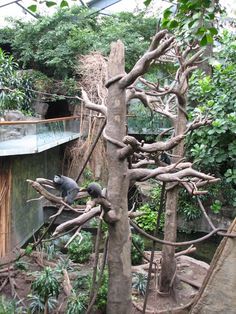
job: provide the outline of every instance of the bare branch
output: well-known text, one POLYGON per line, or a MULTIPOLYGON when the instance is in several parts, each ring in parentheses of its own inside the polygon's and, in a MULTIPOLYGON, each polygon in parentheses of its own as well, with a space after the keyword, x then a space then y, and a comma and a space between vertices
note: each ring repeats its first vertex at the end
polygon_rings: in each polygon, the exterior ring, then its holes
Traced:
POLYGON ((163 151, 167 151, 171 149, 177 145, 182 141, 185 136, 186 135, 181 134, 181 135, 176 136, 172 138, 165 142, 157 142, 150 144, 145 144, 141 147, 138 149, 142 152, 149 152, 163 151))
POLYGON ((144 166, 153 165, 155 164, 155 160, 143 159, 145 160, 140 160, 140 161, 134 164, 132 164, 132 168, 135 169, 140 168, 144 166))
POLYGON ((74 225, 79 226, 77 227, 81 226, 89 220, 94 217, 100 214, 101 214, 101 207, 99 206, 91 208, 88 212, 87 212, 71 220, 69 220, 59 225, 55 230, 53 234, 54 235, 56 235, 60 233, 64 230, 74 225))
POLYGON ((82 89, 82 96, 85 103, 86 108, 99 112, 105 116, 106 118, 107 112, 107 108, 103 105, 99 105, 94 103, 90 101, 86 92, 82 89))
POLYGON ((143 169, 145 168, 137 169, 130 169, 129 172, 130 180, 133 181, 133 180, 138 181, 142 181, 146 180, 150 178, 153 178, 162 174, 169 174, 167 173, 175 170, 173 169, 183 169, 191 167, 192 164, 188 162, 183 163, 181 162, 182 163, 177 162, 179 163, 172 164, 168 166, 160 167, 159 167, 155 169, 143 169))
POLYGON ((131 71, 119 81, 120 86, 121 88, 125 88, 132 84, 138 77, 145 73, 149 66, 152 60, 156 59, 166 52, 170 45, 174 40, 173 36, 167 39, 164 39, 162 43, 159 45, 161 39, 163 39, 167 32, 168 31, 164 30, 155 35, 151 44, 148 51, 143 55, 135 65, 131 71))

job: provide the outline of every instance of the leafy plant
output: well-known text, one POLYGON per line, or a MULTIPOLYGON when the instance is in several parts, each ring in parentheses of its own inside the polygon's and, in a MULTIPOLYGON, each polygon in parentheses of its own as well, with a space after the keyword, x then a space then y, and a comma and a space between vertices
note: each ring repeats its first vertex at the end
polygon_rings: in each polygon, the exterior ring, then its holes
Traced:
POLYGON ((215 201, 210 207, 213 212, 213 213, 218 214, 220 211, 222 207, 222 205, 220 201, 219 200, 215 200, 215 201))
POLYGON ((108 272, 106 269, 103 274, 103 276, 100 288, 99 288, 97 297, 96 302, 96 306, 99 310, 104 311, 105 308, 107 303, 108 285, 108 272))
POLYGON ((47 257, 49 260, 54 258, 59 256, 58 255, 59 251, 58 252, 57 248, 54 243, 48 242, 43 242, 42 247, 43 253, 44 251, 47 255, 47 257))
POLYGON ((44 299, 38 295, 31 295, 31 293, 28 297, 30 312, 31 314, 35 314, 44 313, 45 311, 45 305, 50 313, 53 309, 55 309, 57 305, 57 301, 54 297, 50 297, 46 300, 46 304, 44 299))
POLYGON ((198 115, 205 114, 214 121, 207 127, 196 130, 189 139, 189 148, 188 152, 189 156, 200 168, 216 174, 219 176, 225 176, 226 181, 233 186, 236 181, 235 165, 236 151, 235 135, 236 129, 235 103, 236 73, 236 65, 235 61, 236 55, 236 39, 235 35, 230 35, 225 31, 220 39, 221 45, 217 53, 216 58, 213 63, 213 73, 212 77, 208 77, 204 74, 198 71, 193 74, 190 80, 190 86, 189 101, 194 107, 189 119, 193 119, 198 115))
POLYGON ((146 292, 147 282, 147 275, 142 273, 135 273, 135 274, 132 279, 132 286, 140 295, 144 296, 146 292))
POLYGON ((22 271, 27 271, 29 267, 28 263, 21 260, 19 260, 14 263, 16 269, 18 269, 22 271))
POLYGON ((51 297, 58 297, 60 289, 60 284, 56 276, 54 271, 49 267, 45 267, 45 268, 36 279, 32 284, 31 286, 33 293, 37 294, 40 298, 40 299, 44 300, 44 304, 51 297))
POLYGON ((78 236, 69 244, 68 249, 68 254, 69 256, 74 262, 83 263, 89 260, 89 258, 92 252, 93 246, 92 237, 91 233, 83 231, 80 234, 80 236, 78 236))
POLYGON ((32 81, 29 76, 25 73, 19 71, 19 66, 12 56, 8 55, 0 48, 0 86, 2 89, 0 95, 0 111, 2 113, 6 110, 20 110, 25 113, 32 113, 31 104, 31 100, 34 94, 34 93, 29 90, 32 86, 32 81))
POLYGON ((83 314, 85 313, 88 301, 88 297, 87 294, 83 294, 77 295, 77 293, 73 292, 70 296, 67 303, 66 314, 83 314))
POLYGON ((183 217, 186 221, 191 221, 201 217, 202 213, 194 197, 190 196, 189 195, 186 191, 181 191, 180 194, 178 205, 178 211, 183 217))
MULTIPOLYGON (((162 187, 158 185, 152 189, 150 195, 150 202, 139 207, 138 211, 144 212, 144 215, 140 216, 135 219, 139 226, 144 230, 149 232, 153 232, 155 230, 156 226, 157 219, 159 206, 160 202, 161 188, 162 187)), ((163 228, 164 224, 164 215, 163 212, 160 218, 160 228, 163 228)))
POLYGON ((140 235, 136 234, 132 234, 132 238, 131 255, 131 259, 132 265, 136 265, 141 264, 142 260, 142 254, 136 249, 135 245, 139 248, 142 253, 144 253, 144 241, 142 237, 140 235))
POLYGON ((218 30, 214 25, 214 21, 216 17, 217 13, 222 12, 219 3, 214 4, 209 0, 202 1, 182 0, 178 0, 177 3, 171 0, 172 5, 164 11, 161 26, 170 30, 175 32, 178 36, 179 39, 188 43, 194 43, 198 41, 202 47, 213 43, 213 37, 218 34, 218 30))
POLYGON ((17 304, 18 303, 14 300, 7 300, 5 296, 1 295, 0 298, 0 313, 3 314, 23 314, 27 312, 21 307, 18 307, 17 304))
POLYGON ((79 274, 78 272, 78 276, 74 282, 73 288, 76 290, 86 290, 88 291, 90 286, 91 280, 91 276, 88 274, 79 274))
POLYGON ((155 230, 156 226, 157 216, 157 212, 152 210, 151 209, 149 204, 145 204, 138 208, 138 211, 144 212, 144 214, 142 216, 135 218, 135 220, 142 229, 146 231, 152 232, 155 230))

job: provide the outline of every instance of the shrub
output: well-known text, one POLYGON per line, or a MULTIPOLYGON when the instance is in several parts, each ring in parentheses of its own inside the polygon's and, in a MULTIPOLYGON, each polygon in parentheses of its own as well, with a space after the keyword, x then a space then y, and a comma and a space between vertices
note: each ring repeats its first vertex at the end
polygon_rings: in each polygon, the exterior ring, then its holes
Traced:
POLYGON ((57 300, 53 297, 49 297, 46 301, 41 297, 38 295, 29 295, 29 299, 28 299, 30 303, 29 305, 30 311, 31 314, 35 314, 44 313, 45 309, 45 306, 47 306, 47 310, 51 313, 52 310, 56 308, 57 304, 57 300))
POLYGON ((88 301, 88 296, 85 294, 83 294, 77 295, 74 291, 70 296, 67 303, 66 314, 84 314, 86 310, 88 301))
POLYGON ((96 301, 96 305, 99 310, 104 311, 105 307, 107 303, 108 284, 108 272, 106 269, 103 274, 102 282, 100 287, 98 293, 96 301))
POLYGON ((135 244, 134 246, 133 242, 131 248, 131 259, 132 265, 136 265, 141 264, 142 260, 142 254, 137 250, 135 246, 139 247, 140 250, 143 254, 144 250, 144 242, 143 238, 139 235, 133 234, 132 237, 132 243, 133 241, 135 244))
POLYGON ((80 234, 82 236, 77 236, 69 245, 68 248, 68 252, 69 256, 74 262, 83 263, 89 260, 89 258, 92 252, 93 246, 92 237, 91 233, 83 231, 80 234))
POLYGON ((40 274, 32 284, 31 287, 34 293, 36 293, 39 297, 46 301, 49 297, 54 296, 58 297, 59 294, 60 284, 54 272, 50 267, 46 267, 40 274))
POLYGON ((132 279, 132 287, 136 290, 137 290, 140 295, 144 296, 146 291, 147 283, 147 275, 142 273, 135 273, 135 274, 132 279))
POLYGON ((7 300, 4 295, 0 296, 0 313, 3 314, 22 314, 27 312, 21 307, 17 307, 17 302, 15 300, 11 301, 7 300))

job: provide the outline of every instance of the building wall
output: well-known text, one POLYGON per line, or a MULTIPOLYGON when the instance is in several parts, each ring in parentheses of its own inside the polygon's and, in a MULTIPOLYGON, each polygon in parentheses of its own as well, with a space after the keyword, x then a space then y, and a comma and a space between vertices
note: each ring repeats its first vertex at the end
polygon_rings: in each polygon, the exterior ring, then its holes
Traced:
POLYGON ((36 231, 44 224, 43 218, 42 201, 35 201, 27 202, 27 200, 37 198, 40 196, 26 181, 28 179, 34 180, 39 177, 51 179, 53 178, 54 174, 62 172, 62 164, 64 149, 64 144, 38 154, 22 155, 9 157, 11 160, 12 186, 11 191, 11 237, 10 241, 11 245, 11 249, 23 245, 33 234, 36 231))

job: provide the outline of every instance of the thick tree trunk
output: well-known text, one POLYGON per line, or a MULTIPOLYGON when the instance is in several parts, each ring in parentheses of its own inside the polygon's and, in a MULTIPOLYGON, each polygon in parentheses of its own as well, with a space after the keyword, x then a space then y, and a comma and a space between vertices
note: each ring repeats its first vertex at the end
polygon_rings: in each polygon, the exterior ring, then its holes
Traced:
MULTIPOLYGON (((175 247, 173 246, 164 245, 162 249, 162 255, 161 270, 159 284, 159 288, 161 292, 165 293, 169 293, 173 289, 175 281, 176 266, 175 253, 175 247)), ((165 218, 164 235, 164 240, 174 242, 176 242, 177 228, 177 210, 179 189, 178 186, 166 192, 166 207, 165 218)), ((179 101, 182 103, 179 103, 184 110, 179 110, 177 122, 175 126, 175 134, 176 136, 184 133, 186 126, 187 120, 184 111, 186 111, 186 100, 183 96, 179 101)), ((173 149, 173 155, 184 156, 184 141, 183 141, 173 149)), ((175 162, 181 158, 176 158, 171 162, 175 162)))
MULTIPOLYGON (((131 314, 131 267, 130 248, 131 244, 129 223, 128 218, 128 211, 127 196, 129 185, 129 181, 127 177, 127 164, 126 160, 122 161, 118 159, 117 146, 109 142, 107 144, 108 168, 109 173, 108 186, 108 198, 119 219, 118 221, 113 224, 109 225, 108 267, 109 269, 109 285, 107 305, 107 314, 131 314)), ((125 90, 120 88, 118 82, 114 82, 109 88, 108 92, 107 119, 106 134, 113 138, 121 141, 126 134, 126 113, 125 90)), ((124 74, 124 45, 119 41, 112 44, 109 60, 109 79, 120 74, 124 74)))

